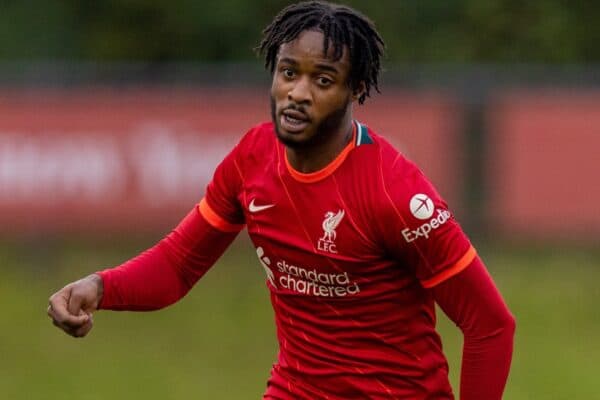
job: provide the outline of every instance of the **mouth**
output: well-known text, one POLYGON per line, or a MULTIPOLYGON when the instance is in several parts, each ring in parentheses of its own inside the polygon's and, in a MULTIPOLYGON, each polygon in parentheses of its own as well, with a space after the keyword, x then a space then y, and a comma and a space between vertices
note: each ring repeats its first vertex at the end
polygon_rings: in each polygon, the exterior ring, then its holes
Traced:
POLYGON ((280 115, 280 126, 286 131, 290 133, 298 133, 304 131, 309 124, 310 120, 308 116, 304 113, 300 111, 292 109, 284 109, 280 115))

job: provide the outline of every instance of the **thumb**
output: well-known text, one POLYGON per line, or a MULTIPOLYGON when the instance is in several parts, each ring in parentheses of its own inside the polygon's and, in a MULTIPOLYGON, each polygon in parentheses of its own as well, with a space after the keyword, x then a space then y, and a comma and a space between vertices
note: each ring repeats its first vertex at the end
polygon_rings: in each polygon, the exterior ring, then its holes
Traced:
POLYGON ((89 316, 87 312, 85 312, 85 298, 77 290, 73 290, 68 300, 67 309, 70 315, 76 318, 79 323, 84 323, 89 320, 89 316))
POLYGON ((90 316, 92 312, 96 310, 101 299, 102 287, 101 278, 94 274, 93 274, 76 282, 72 289, 68 302, 67 308, 70 314, 79 316, 80 315, 90 316))
POLYGON ((67 327, 78 326, 87 322, 89 317, 86 315, 79 315, 80 306, 77 306, 78 301, 72 301, 74 285, 73 283, 66 286, 50 297, 48 311, 48 316, 52 318, 55 324, 63 329, 67 327), (75 309, 75 312, 70 311, 75 309))

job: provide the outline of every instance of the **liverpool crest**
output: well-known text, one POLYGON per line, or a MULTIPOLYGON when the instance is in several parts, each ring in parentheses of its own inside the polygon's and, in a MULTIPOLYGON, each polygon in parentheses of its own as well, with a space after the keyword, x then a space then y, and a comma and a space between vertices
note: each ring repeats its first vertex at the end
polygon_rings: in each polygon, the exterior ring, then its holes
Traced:
POLYGON ((318 244, 318 249, 322 251, 333 253, 337 253, 337 250, 335 242, 337 234, 336 231, 337 226, 339 225, 345 214, 345 210, 340 210, 336 213, 329 211, 325 213, 325 217, 323 221, 322 226, 324 232, 323 236, 319 239, 318 244))

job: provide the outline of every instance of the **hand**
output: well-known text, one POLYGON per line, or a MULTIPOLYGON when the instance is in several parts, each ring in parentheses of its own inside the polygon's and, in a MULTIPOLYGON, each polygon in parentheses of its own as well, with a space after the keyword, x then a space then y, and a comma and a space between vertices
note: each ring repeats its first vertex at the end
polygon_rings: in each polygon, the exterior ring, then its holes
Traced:
POLYGON ((93 324, 92 313, 97 310, 103 295, 103 283, 100 275, 92 274, 80 280, 70 283, 54 294, 49 298, 48 316, 53 320, 53 324, 73 337, 84 337, 92 328, 93 324))

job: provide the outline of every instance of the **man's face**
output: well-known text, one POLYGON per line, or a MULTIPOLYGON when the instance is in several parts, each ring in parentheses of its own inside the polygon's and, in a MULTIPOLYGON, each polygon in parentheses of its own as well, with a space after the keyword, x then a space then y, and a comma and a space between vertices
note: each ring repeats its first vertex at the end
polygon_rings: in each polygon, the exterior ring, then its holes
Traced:
POLYGON ((305 148, 325 142, 341 129, 344 119, 350 117, 352 98, 352 92, 348 84, 350 66, 347 48, 345 48, 342 58, 336 61, 332 60, 333 49, 331 48, 326 58, 323 53, 323 34, 318 31, 309 30, 301 33, 295 40, 281 45, 278 54, 274 72, 271 93, 271 107, 272 117, 278 138, 288 147, 297 148, 305 148))

